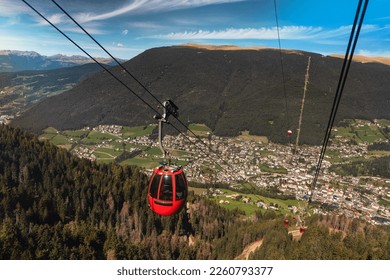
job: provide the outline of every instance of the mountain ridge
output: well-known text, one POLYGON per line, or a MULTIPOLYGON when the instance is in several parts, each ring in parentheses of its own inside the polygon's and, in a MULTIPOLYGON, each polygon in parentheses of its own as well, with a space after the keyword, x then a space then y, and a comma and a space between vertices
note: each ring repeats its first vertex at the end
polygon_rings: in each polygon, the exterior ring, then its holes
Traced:
MULTIPOLYGON (((237 51, 244 50, 278 50, 280 49, 270 47, 262 46, 249 46, 245 47, 232 45, 207 45, 192 43, 188 43, 179 46, 187 47, 191 47, 200 49, 215 50, 237 51)), ((379 63, 383 64, 390 65, 390 57, 372 56, 356 55, 356 53, 353 57, 353 61, 357 62, 366 63, 379 63)), ((294 53, 303 55, 304 51, 291 49, 281 49, 282 53, 294 53)), ((331 54, 326 56, 339 58, 343 59, 345 55, 341 54, 331 54)))
MULTIPOLYGON (((192 48, 209 50, 216 51, 248 51, 246 50, 254 51, 271 50, 275 50, 279 51, 279 49, 266 46, 245 46, 247 47, 232 45, 208 45, 192 43, 189 43, 180 45, 172 47, 187 47, 192 48)), ((292 53, 301 54, 305 53, 304 51, 291 49, 281 49, 282 54, 283 53, 292 53)))
MULTIPOLYGON (((287 135, 287 130, 296 130, 302 99, 304 80, 308 58, 311 57, 311 70, 300 138, 302 144, 320 144, 326 127, 342 63, 341 59, 308 52, 283 52, 286 88, 286 100, 284 96, 280 65, 280 52, 270 49, 233 51, 200 49, 186 46, 175 46, 150 49, 123 64, 160 100, 171 99, 180 107, 181 118, 196 123, 204 123, 211 128, 216 135, 225 136, 234 136, 247 129, 251 134, 268 136, 271 141, 286 143, 293 141, 287 135)), ((153 118, 154 112, 104 72, 88 78, 71 90, 52 98, 46 99, 15 121, 14 124, 38 133, 49 125, 61 130, 74 129, 101 124, 140 125, 154 122, 153 118)), ((387 108, 390 103, 388 91, 390 87, 390 67, 383 64, 353 62, 338 113, 337 120, 354 118, 371 120, 377 118, 390 119, 390 113, 387 108)), ((157 109, 158 105, 148 94, 119 68, 115 67, 111 70, 121 79, 157 109)), ((173 118, 172 123, 178 128, 178 124, 173 118)))
MULTIPOLYGON (((52 55, 50 56, 42 55, 37 52, 33 51, 5 50, 0 50, 0 72, 11 72, 29 70, 49 70, 67 67, 77 66, 94 62, 93 60, 87 57, 76 55, 69 56, 61 54, 52 55)), ((96 58, 97 61, 104 64, 113 65, 114 63, 111 58, 96 58)), ((124 61, 119 59, 119 61, 124 61)))
MULTIPOLYGON (((366 63, 378 63, 388 65, 390 65, 390 58, 388 57, 372 56, 354 55, 353 57, 353 61, 357 62, 366 63)), ((344 56, 339 54, 333 54, 329 56, 331 56, 339 58, 344 58, 344 56)))

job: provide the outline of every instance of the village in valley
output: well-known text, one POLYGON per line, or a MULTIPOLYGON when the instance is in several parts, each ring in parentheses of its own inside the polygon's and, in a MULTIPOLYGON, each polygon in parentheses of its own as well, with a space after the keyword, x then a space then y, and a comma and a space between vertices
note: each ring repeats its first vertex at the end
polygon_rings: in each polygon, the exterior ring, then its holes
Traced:
MULTIPOLYGON (((239 200, 243 203, 257 207, 278 210, 278 206, 249 195, 242 195, 241 191, 250 185, 260 189, 272 188, 287 196, 291 196, 300 201, 307 201, 311 195, 314 207, 313 212, 324 213, 331 211, 366 220, 372 223, 390 224, 390 183, 390 178, 366 176, 339 175, 329 169, 332 165, 381 156, 378 152, 368 151, 368 145, 373 142, 388 142, 388 135, 382 133, 389 125, 388 121, 371 122, 367 121, 355 121, 352 125, 356 131, 352 133, 345 128, 334 128, 332 142, 324 159, 316 188, 312 189, 314 174, 321 148, 320 146, 298 145, 284 145, 269 142, 266 137, 250 136, 248 132, 238 137, 221 137, 211 134, 211 130, 203 125, 193 125, 192 130, 198 135, 180 134, 176 136, 166 135, 163 141, 164 147, 168 150, 172 163, 182 165, 189 181, 206 184, 222 183, 229 186, 229 191, 218 189, 210 189, 202 192, 203 196, 216 197, 217 203, 224 204, 239 200)), ((120 164, 139 165, 145 167, 145 172, 149 172, 158 165, 162 158, 155 135, 153 136, 154 125, 134 128, 128 128, 116 125, 101 125, 94 128, 85 128, 81 130, 60 132, 52 128, 47 129, 41 137, 67 149, 78 156, 103 163, 115 161, 120 164)), ((294 213, 300 210, 296 206, 288 205, 288 210, 294 213)), ((383 155, 388 155, 385 150, 383 155)))

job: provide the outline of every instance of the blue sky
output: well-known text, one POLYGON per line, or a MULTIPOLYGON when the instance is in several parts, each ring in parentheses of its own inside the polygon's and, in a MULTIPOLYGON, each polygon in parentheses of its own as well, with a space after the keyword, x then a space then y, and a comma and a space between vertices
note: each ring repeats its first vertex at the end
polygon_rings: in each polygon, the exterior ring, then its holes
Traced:
MULTIPOLYGON (((114 55, 121 58, 128 59, 152 47, 168 46, 192 43, 222 45, 278 47, 273 0, 112 0, 108 1, 94 0, 56 0, 66 10, 104 46, 114 55)), ((358 0, 277 0, 281 40, 282 48, 303 50, 326 54, 344 54, 356 9, 358 0)), ((0 0, 0 49, 23 50, 35 51, 45 55, 64 54, 83 54, 65 38, 45 22, 20 0, 0 0)), ((370 0, 363 27, 355 54, 390 57, 390 0, 370 0)), ((94 56, 108 57, 88 38, 49 0, 26 0, 94 56)))

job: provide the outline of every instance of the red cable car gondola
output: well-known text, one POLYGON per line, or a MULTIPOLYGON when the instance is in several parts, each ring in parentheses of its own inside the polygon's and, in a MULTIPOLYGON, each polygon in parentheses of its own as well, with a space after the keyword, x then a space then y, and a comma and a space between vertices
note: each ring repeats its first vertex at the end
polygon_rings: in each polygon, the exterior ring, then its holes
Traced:
MULTIPOLYGON (((148 203, 151 210, 160 215, 167 216, 173 215, 179 212, 186 203, 187 193, 187 181, 181 166, 176 166, 168 164, 163 164, 159 167, 154 169, 153 173, 148 186, 148 203)), ((162 129, 163 123, 166 123, 169 116, 171 115, 178 116, 178 107, 170 100, 163 102, 164 110, 164 114, 155 116, 153 117, 159 121, 159 145, 165 160, 167 154, 164 149, 162 143, 162 129)))
POLYGON ((293 133, 293 131, 292 130, 288 130, 287 133, 288 135, 292 135, 293 133))
POLYGON ((187 181, 181 167, 171 166, 161 166, 155 169, 151 178, 148 189, 148 200, 150 209, 160 215, 167 216, 176 214, 182 209, 186 202, 187 194, 187 181))
POLYGON ((289 226, 289 221, 290 220, 286 219, 284 221, 284 226, 287 227, 289 226))

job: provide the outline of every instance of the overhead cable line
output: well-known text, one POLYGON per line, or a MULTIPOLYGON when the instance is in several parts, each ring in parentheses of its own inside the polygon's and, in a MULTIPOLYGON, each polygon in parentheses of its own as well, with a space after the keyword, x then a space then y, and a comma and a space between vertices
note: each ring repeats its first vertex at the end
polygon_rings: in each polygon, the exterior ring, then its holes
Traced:
POLYGON ((54 24, 36 9, 25 0, 21 0, 41 17, 54 28, 71 42, 90 58, 108 73, 116 80, 120 83, 125 87, 146 105, 157 114, 159 114, 159 112, 155 109, 144 99, 134 91, 121 80, 116 76, 104 65, 98 61, 73 40, 62 31, 54 24))
POLYGON ((85 34, 89 36, 89 38, 93 40, 104 52, 108 55, 129 75, 147 92, 153 97, 155 101, 157 101, 160 105, 164 107, 163 103, 158 99, 133 75, 127 69, 121 62, 119 62, 117 58, 116 58, 103 46, 84 28, 64 9, 54 0, 51 0, 57 7, 75 23, 85 34))
POLYGON ((285 103, 286 118, 287 120, 288 129, 290 129, 290 120, 288 106, 286 90, 285 75, 283 60, 282 50, 281 45, 280 31, 278 15, 277 9, 277 5, 276 0, 274 0, 274 9, 276 24, 277 30, 278 44, 280 61, 281 71, 282 77, 283 91, 285 103))
MULTIPOLYGON (((61 34, 71 42, 91 59, 96 63, 133 94, 158 115, 161 114, 155 109, 144 99, 127 85, 121 80, 110 70, 91 55, 83 48, 73 40, 48 19, 41 13, 25 0, 21 0, 42 18, 54 28, 61 34)), ((223 158, 220 153, 214 150, 208 145, 197 135, 189 128, 176 117, 175 117, 180 123, 199 140, 195 143, 185 134, 182 132, 175 126, 171 122, 170 124, 175 130, 181 134, 192 144, 196 146, 199 142, 203 144, 207 149, 206 153, 211 152, 217 156, 218 156, 219 160, 224 164, 230 169, 234 171, 234 169, 231 164, 224 159, 223 158)), ((148 92, 164 107, 164 105, 149 91, 141 83, 141 82, 133 77, 127 69, 126 72, 130 75, 148 92)), ((94 39, 93 40, 103 49, 120 65, 124 68, 124 66, 118 61, 105 49, 94 39)), ((79 24, 75 22, 80 28, 86 32, 79 24)), ((253 187, 252 183, 248 181, 249 184, 253 187)), ((251 191, 250 189, 243 186, 245 188, 251 191)), ((205 151, 202 149, 203 153, 205 151)))
MULTIPOLYGON (((129 75, 150 95, 163 107, 164 107, 164 105, 147 87, 143 85, 141 81, 138 79, 121 63, 105 48, 84 28, 61 6, 54 0, 50 0, 66 15, 91 39, 104 51, 129 75)), ((184 128, 197 138, 197 143, 201 142, 207 149, 215 154, 215 155, 220 156, 217 152, 213 150, 210 146, 203 142, 203 140, 197 135, 186 125, 176 116, 173 116, 184 128)), ((181 134, 182 132, 173 125, 170 123, 176 130, 177 131, 181 134)), ((187 138, 192 144, 194 144, 191 140, 187 138)), ((186 137, 185 133, 183 135, 186 137)))
POLYGON ((317 182, 321 168, 322 162, 324 157, 331 133, 335 118, 341 98, 350 67, 355 49, 362 26, 369 0, 365 0, 364 4, 362 9, 363 0, 359 0, 359 1, 356 13, 349 40, 340 75, 339 80, 334 99, 331 112, 323 141, 322 147, 317 165, 315 174, 313 182, 311 188, 311 192, 309 202, 312 200, 313 192, 317 182))
MULTIPOLYGON (((61 34, 71 42, 90 58, 108 73, 116 80, 132 93, 158 115, 161 114, 155 109, 144 99, 127 85, 121 80, 111 71, 108 68, 98 61, 92 56, 84 49, 67 35, 48 19, 41 13, 25 0, 21 0, 41 17, 61 34)), ((214 153, 215 155, 220 156, 220 155, 205 143, 191 130, 184 125, 194 135, 198 138, 198 142, 194 143, 187 135, 180 131, 177 127, 170 123, 170 124, 178 133, 183 135, 190 143, 196 146, 199 141, 206 146, 208 150, 214 153)), ((160 101, 158 102, 163 104, 160 101)), ((179 122, 181 121, 177 119, 179 122)), ((227 161, 222 160, 225 162, 227 161)))
MULTIPOLYGON (((65 14, 87 35, 104 51, 126 72, 129 75, 150 95, 164 108, 164 104, 152 93, 151 93, 149 89, 140 82, 135 76, 130 73, 126 67, 121 63, 105 48, 88 32, 61 6, 54 0, 51 1, 65 14)), ((205 146, 211 151, 215 153, 209 146, 202 141, 198 135, 197 135, 187 126, 176 116, 173 116, 184 128, 197 138, 197 142, 200 142, 205 146)), ((182 132, 170 123, 173 128, 180 133, 182 133, 182 132)), ((192 142, 189 138, 190 142, 192 142)))
MULTIPOLYGON (((41 17, 60 33, 77 47, 91 59, 96 63, 116 80, 132 93, 146 105, 158 115, 160 114, 156 109, 152 107, 149 103, 133 90, 115 75, 111 70, 101 63, 91 55, 84 49, 67 35, 62 31, 54 24, 42 14, 30 4, 25 0, 21 0, 41 17)), ((186 137, 189 142, 195 145, 197 145, 196 144, 177 128, 177 127, 170 123, 173 128, 180 134, 182 134, 186 137)))

